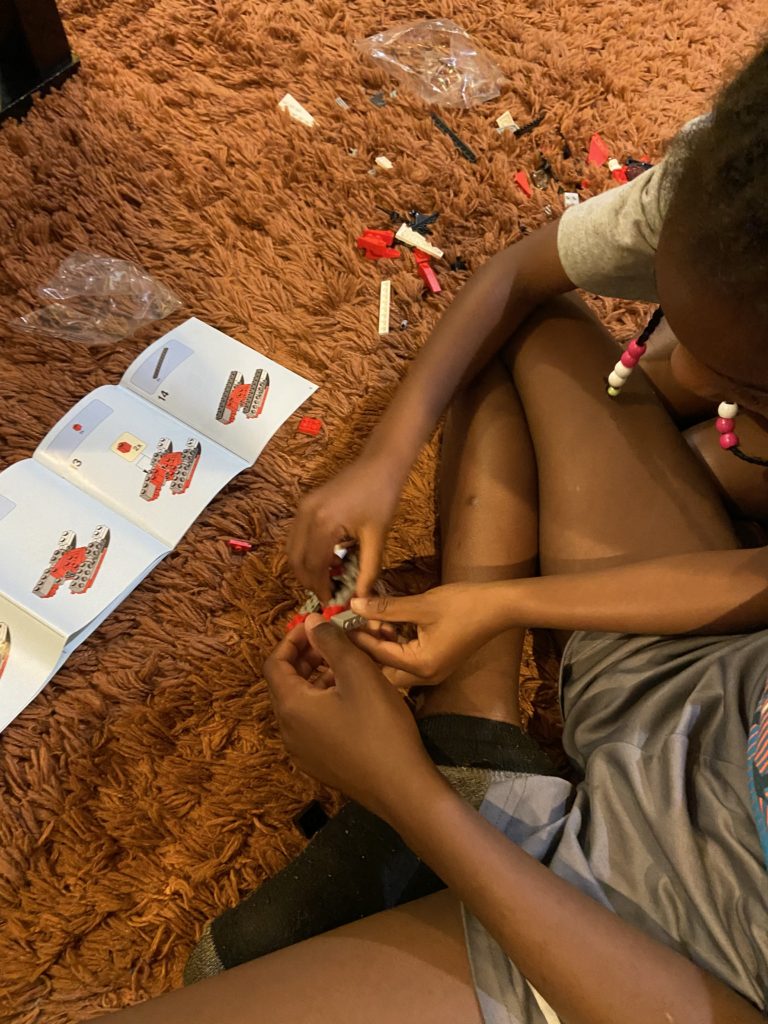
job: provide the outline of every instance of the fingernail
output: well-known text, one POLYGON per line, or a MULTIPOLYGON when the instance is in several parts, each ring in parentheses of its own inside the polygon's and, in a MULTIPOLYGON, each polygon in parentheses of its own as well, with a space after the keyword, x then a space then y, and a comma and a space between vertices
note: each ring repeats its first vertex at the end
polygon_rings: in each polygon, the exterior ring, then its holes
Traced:
POLYGON ((350 606, 353 611, 360 613, 364 611, 366 603, 365 598, 353 597, 350 602, 350 606))

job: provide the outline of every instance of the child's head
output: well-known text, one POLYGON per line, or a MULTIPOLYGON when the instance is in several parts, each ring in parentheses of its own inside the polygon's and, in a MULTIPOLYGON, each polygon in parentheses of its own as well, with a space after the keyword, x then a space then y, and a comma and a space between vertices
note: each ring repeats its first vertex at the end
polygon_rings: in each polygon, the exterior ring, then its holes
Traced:
POLYGON ((763 45, 743 70, 723 88, 708 119, 684 135, 670 153, 673 192, 658 248, 656 270, 659 299, 682 348, 672 357, 676 374, 689 388, 714 399, 727 398, 762 413, 768 408, 768 45, 763 45))

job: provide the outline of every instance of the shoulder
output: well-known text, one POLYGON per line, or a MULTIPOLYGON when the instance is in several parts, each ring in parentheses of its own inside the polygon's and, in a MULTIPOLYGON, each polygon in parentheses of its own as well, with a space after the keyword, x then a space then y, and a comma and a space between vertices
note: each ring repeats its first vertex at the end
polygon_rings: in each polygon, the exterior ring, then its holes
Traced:
POLYGON ((565 211, 559 222, 558 235, 558 251, 564 268, 573 282, 584 290, 621 298, 657 301, 653 269, 656 250, 669 198, 666 164, 662 162, 629 183, 607 191, 565 211))

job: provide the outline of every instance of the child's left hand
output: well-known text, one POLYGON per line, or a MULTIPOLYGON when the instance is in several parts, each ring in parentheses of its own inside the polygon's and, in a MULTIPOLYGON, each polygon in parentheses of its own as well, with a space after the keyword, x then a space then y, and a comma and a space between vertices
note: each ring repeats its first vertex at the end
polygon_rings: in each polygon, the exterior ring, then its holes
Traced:
POLYGON ((264 664, 264 673, 287 750, 300 767, 309 774, 342 791, 385 819, 400 793, 419 784, 419 779, 433 778, 436 771, 423 746, 414 720, 403 700, 370 657, 356 647, 340 628, 313 614, 282 641, 264 664), (319 672, 322 682, 319 686, 310 681, 319 672), (331 672, 322 672, 324 663, 331 672))

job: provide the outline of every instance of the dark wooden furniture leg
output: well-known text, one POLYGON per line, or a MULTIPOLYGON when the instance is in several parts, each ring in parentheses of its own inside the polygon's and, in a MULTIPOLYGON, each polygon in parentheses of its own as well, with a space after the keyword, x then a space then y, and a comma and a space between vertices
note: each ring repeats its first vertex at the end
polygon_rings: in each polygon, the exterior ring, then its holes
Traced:
POLYGON ((0 119, 10 116, 20 117, 29 110, 34 94, 59 84, 78 67, 78 62, 71 52, 56 4, 56 0, 0 0, 0 119))

